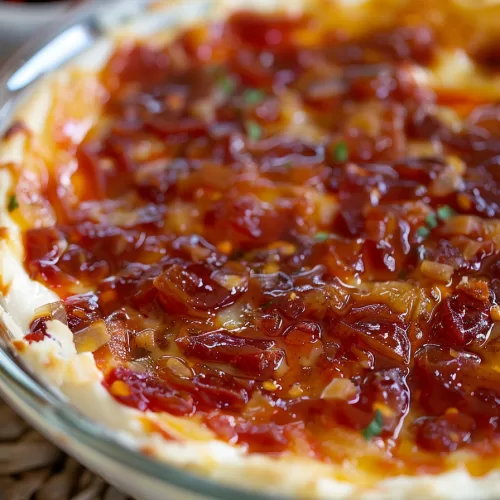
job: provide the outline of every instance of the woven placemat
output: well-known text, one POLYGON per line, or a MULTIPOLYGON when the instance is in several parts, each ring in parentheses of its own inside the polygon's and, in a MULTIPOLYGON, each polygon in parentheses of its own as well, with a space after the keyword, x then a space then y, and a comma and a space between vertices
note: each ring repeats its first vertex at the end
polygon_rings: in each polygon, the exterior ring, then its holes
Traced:
POLYGON ((103 479, 86 469, 72 458, 66 455, 27 424, 8 406, 0 399, 0 500, 112 500, 125 500, 130 498, 106 483, 103 479))

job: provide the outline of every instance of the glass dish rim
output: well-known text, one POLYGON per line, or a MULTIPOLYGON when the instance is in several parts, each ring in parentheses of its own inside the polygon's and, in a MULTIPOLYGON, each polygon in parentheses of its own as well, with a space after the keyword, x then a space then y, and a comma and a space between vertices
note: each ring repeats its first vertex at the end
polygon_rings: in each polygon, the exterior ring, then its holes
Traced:
MULTIPOLYGON (((168 486, 173 486, 185 492, 223 500, 267 500, 285 498, 279 495, 245 489, 222 483, 148 456, 124 444, 106 427, 85 417, 72 407, 69 401, 65 401, 20 362, 5 340, 9 334, 6 326, 0 320, 0 395, 26 418, 27 410, 35 411, 49 430, 60 435, 68 436, 84 448, 91 448, 101 456, 120 466, 131 469, 168 486)), ((59 68, 91 47, 109 30, 109 26, 102 28, 102 16, 110 13, 118 4, 130 6, 135 13, 143 11, 155 0, 108 0, 105 7, 97 0, 85 0, 78 3, 57 19, 57 29, 54 22, 37 36, 31 38, 0 67, 0 132, 9 126, 12 112, 27 93, 36 86, 41 76, 59 68), (88 39, 80 39, 80 43, 71 54, 59 54, 56 59, 43 61, 43 51, 49 49, 52 42, 61 41, 61 37, 76 29, 87 35, 88 39)), ((165 19, 170 14, 179 16, 187 15, 190 9, 210 7, 214 0, 187 0, 181 5, 174 3, 166 9, 165 19)), ((118 26, 126 19, 126 15, 112 26, 118 26)))

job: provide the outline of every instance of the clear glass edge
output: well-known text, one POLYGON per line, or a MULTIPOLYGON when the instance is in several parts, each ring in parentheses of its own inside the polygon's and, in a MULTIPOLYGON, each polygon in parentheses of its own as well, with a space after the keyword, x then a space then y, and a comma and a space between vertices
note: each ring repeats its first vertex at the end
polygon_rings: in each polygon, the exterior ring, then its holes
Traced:
MULTIPOLYGON (((19 361, 5 342, 0 342, 0 395, 26 418, 28 410, 42 416, 44 423, 54 431, 69 436, 85 448, 96 450, 102 456, 120 465, 189 492, 224 500, 238 499, 243 500, 270 500, 284 497, 233 487, 187 471, 147 456, 119 442, 111 430, 88 419, 76 411, 69 402, 62 399, 47 387, 19 361)), ((139 12, 137 8, 144 10, 151 1, 147 0, 110 0, 103 9, 99 0, 89 0, 76 8, 72 9, 58 20, 57 29, 51 28, 28 42, 10 57, 0 68, 0 131, 8 126, 10 117, 20 98, 37 83, 42 75, 62 66, 71 59, 88 49, 109 30, 123 22, 125 17, 119 16, 115 24, 109 24, 110 14, 123 10, 123 3, 137 10, 128 10, 128 15, 139 12), (45 50, 49 56, 51 43, 63 36, 67 31, 76 28, 82 29, 88 36, 88 44, 83 43, 65 57, 56 59, 44 57, 46 64, 41 64, 24 85, 13 86, 8 84, 18 72, 24 70, 45 50)), ((210 5, 211 0, 187 0, 184 5, 172 7, 172 14, 177 16, 187 9, 210 5)))

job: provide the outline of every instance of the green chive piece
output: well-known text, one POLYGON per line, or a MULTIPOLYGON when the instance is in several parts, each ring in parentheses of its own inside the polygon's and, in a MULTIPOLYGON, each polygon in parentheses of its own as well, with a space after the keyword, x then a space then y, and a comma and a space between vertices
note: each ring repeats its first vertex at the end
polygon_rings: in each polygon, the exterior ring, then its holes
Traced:
POLYGON ((221 73, 217 78, 216 83, 218 87, 224 94, 229 95, 233 94, 236 87, 236 83, 234 79, 230 76, 224 73, 221 73))
POLYGON ((429 228, 425 227, 426 226, 422 226, 418 228, 416 232, 417 236, 421 237, 422 238, 426 238, 428 235, 429 237, 430 232, 429 228))
POLYGON ((455 215, 455 210, 449 206, 448 205, 444 205, 444 206, 438 208, 437 211, 437 215, 440 220, 444 221, 455 215))
POLYGON ((263 304, 259 306, 259 309, 265 309, 269 307, 273 302, 274 301, 270 300, 268 301, 263 304))
POLYGON ((14 194, 9 197, 8 206, 8 211, 11 212, 17 209, 19 206, 16 196, 14 194))
POLYGON ((429 213, 431 214, 428 214, 425 220, 427 225, 430 229, 433 229, 437 227, 438 226, 438 222, 435 214, 433 213, 429 213))
POLYGON ((266 96, 264 92, 262 90, 258 89, 246 89, 243 96, 244 99, 246 104, 250 105, 254 105, 258 104, 264 100, 266 96))
POLYGON ((320 242, 326 241, 329 237, 329 233, 322 231, 318 232, 314 235, 314 240, 320 242))
POLYGON ((346 143, 344 142, 339 142, 334 146, 333 153, 333 157, 334 161, 341 163, 345 162, 348 160, 349 156, 349 151, 346 143))
POLYGON ((262 129, 260 125, 254 121, 249 120, 245 123, 245 127, 248 138, 253 141, 258 141, 262 136, 262 129))
POLYGON ((368 441, 374 437, 378 436, 382 433, 383 427, 383 417, 381 411, 377 409, 375 413, 375 417, 374 418, 365 429, 362 430, 362 433, 365 439, 368 441))

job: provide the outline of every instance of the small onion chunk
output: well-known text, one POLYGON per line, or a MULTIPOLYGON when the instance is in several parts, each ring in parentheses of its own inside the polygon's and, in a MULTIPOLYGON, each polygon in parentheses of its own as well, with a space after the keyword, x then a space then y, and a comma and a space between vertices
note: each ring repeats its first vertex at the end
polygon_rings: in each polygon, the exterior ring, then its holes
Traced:
POLYGON ((74 337, 75 345, 78 353, 87 352, 94 352, 108 343, 111 337, 105 322, 102 319, 94 322, 87 327, 79 331, 74 337))
POLYGON ((441 282, 448 283, 452 276, 454 271, 453 267, 447 264, 424 260, 421 265, 420 269, 423 275, 427 277, 441 282))
POLYGON ((442 233, 446 235, 460 235, 469 236, 476 233, 479 233, 481 227, 479 218, 474 216, 466 215, 457 215, 452 217, 446 221, 442 229, 442 233))
POLYGON ((172 356, 164 356, 157 361, 157 368, 161 370, 168 370, 175 376, 181 379, 187 380, 192 379, 194 375, 193 371, 183 359, 178 357, 172 356))
POLYGON ((324 388, 320 397, 322 399, 330 399, 343 400, 348 401, 354 398, 357 394, 358 390, 351 380, 343 378, 335 378, 324 388))
POLYGON ((59 321, 66 325, 68 324, 66 311, 63 301, 58 301, 43 305, 35 309, 34 314, 34 318, 49 317, 53 320, 59 321))

